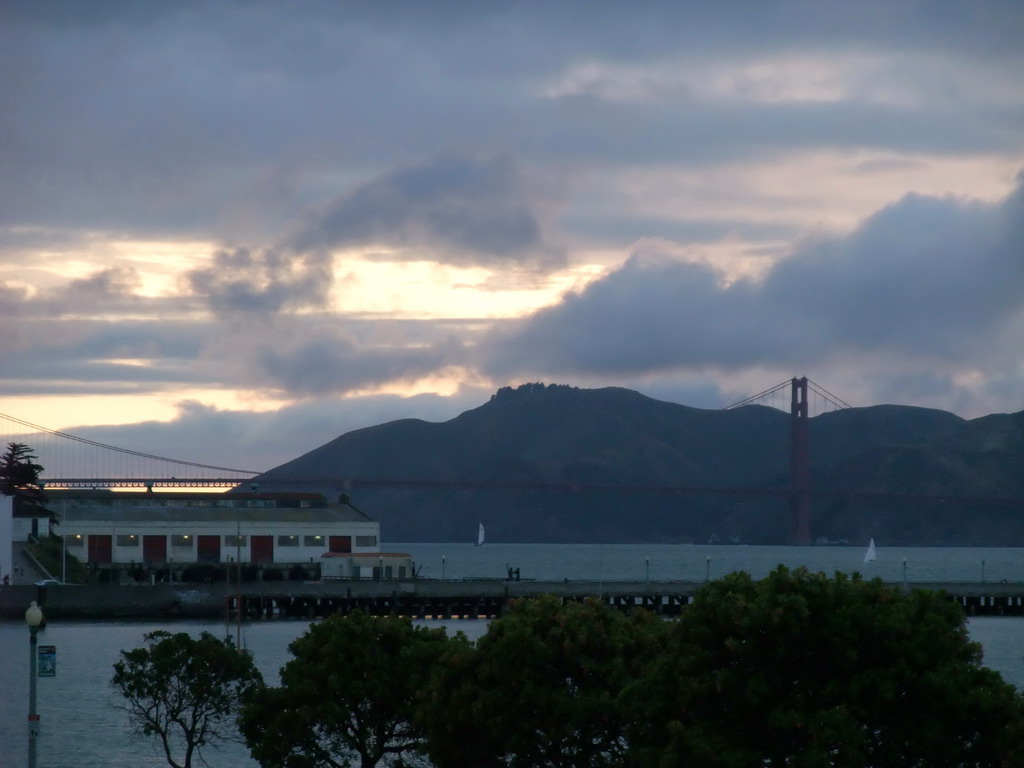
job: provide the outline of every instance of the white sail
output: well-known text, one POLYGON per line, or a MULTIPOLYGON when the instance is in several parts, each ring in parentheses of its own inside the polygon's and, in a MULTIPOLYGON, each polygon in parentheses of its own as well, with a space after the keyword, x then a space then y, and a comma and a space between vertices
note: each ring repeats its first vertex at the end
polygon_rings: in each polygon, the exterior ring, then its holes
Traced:
POLYGON ((485 531, 483 523, 479 523, 478 535, 476 545, 481 547, 484 543, 485 535, 485 531))
POLYGON ((864 563, 874 562, 876 559, 876 546, 873 537, 872 537, 869 542, 867 550, 864 557, 864 563))

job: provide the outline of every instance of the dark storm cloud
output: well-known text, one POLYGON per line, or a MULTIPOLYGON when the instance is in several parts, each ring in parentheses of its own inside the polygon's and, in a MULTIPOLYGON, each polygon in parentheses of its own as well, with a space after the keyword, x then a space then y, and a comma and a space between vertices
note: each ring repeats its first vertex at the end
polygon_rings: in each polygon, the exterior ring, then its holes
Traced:
POLYGON ((764 364, 806 364, 846 355, 879 352, 952 359, 971 357, 991 332, 1024 311, 1024 190, 1020 188, 998 205, 911 195, 873 215, 848 237, 807 244, 772 269, 761 283, 743 279, 723 286, 720 275, 709 266, 638 256, 580 292, 567 295, 561 303, 494 334, 485 347, 486 368, 500 375, 546 372, 573 373, 635 373, 701 366, 737 367, 764 364))
POLYGON ((411 259, 431 254, 439 261, 456 264, 512 264, 523 262, 552 267, 564 265, 564 254, 545 245, 537 209, 539 202, 530 182, 508 157, 472 157, 447 154, 417 165, 400 168, 357 187, 328 204, 306 222, 290 243, 298 250, 363 245, 387 246, 410 249, 411 259))
POLYGON ((552 268, 565 265, 565 253, 545 245, 530 182, 508 158, 445 155, 423 163, 394 170, 361 185, 304 217, 284 246, 260 249, 239 247, 215 251, 208 266, 191 270, 184 277, 190 292, 204 298, 212 310, 220 314, 240 312, 275 313, 290 309, 325 306, 333 280, 331 249, 352 246, 395 247, 403 250, 392 259, 434 260, 457 265, 482 264, 552 268))
POLYGON ((659 165, 672 164, 700 167, 736 161, 756 161, 780 152, 807 149, 866 149, 918 152, 950 155, 998 150, 1020 150, 1024 144, 1020 131, 1024 123, 1024 112, 1018 109, 991 109, 980 106, 965 112, 963 102, 912 108, 856 102, 710 105, 670 103, 642 106, 573 99, 550 108, 558 117, 547 115, 539 123, 548 128, 529 144, 533 153, 544 161, 570 164, 591 163, 659 165))
MULTIPOLYGON (((25 289, 0 283, 0 310, 6 321, 0 339, 0 370, 14 378, 38 378, 37 368, 44 365, 49 374, 41 377, 55 380, 66 367, 89 366, 70 378, 97 380, 110 371, 101 371, 97 361, 109 358, 128 358, 145 359, 195 357, 207 332, 195 330, 196 323, 176 320, 191 308, 188 302, 176 297, 147 297, 136 294, 139 282, 135 269, 115 266, 33 293, 25 289)), ((118 368, 131 379, 143 369, 136 367, 118 368)))
POLYGON ((141 393, 190 386, 216 386, 218 382, 239 381, 227 362, 203 360, 203 350, 217 330, 208 324, 193 320, 147 320, 133 319, 101 320, 77 318, 70 322, 65 316, 45 316, 37 305, 17 319, 0 338, 0 376, 3 380, 3 390, 8 396, 42 394, 99 394, 132 392, 141 393))
POLYGON ((82 233, 76 230, 64 230, 48 228, 24 228, 0 227, 0 265, 24 265, 26 252, 36 250, 57 251, 83 247, 82 233))
POLYGON ((4 391, 6 396, 70 395, 147 394, 155 392, 172 392, 180 390, 182 386, 208 387, 212 385, 209 372, 192 365, 175 365, 165 360, 158 364, 141 366, 100 360, 83 360, 67 357, 62 357, 51 361, 29 359, 12 371, 7 365, 0 365, 0 376, 5 379, 4 391))
POLYGON ((12 366, 22 370, 37 366, 51 368, 62 360, 74 363, 112 359, 135 359, 162 358, 165 362, 193 360, 200 352, 208 327, 190 321, 131 321, 109 322, 90 320, 76 320, 73 329, 61 318, 43 319, 24 324, 23 328, 37 343, 30 349, 37 363, 27 359, 18 361, 12 366))
POLYGON ((98 269, 86 277, 71 279, 60 285, 41 289, 33 293, 23 288, 0 282, 0 307, 6 313, 23 317, 44 318, 81 314, 103 314, 111 317, 136 312, 158 314, 185 307, 187 303, 180 299, 164 297, 156 298, 139 296, 137 292, 142 282, 137 270, 129 266, 115 265, 98 269))
POLYGON ((178 365, 195 361, 211 333, 211 325, 198 320, 149 319, 122 319, 115 321, 91 320, 75 320, 75 335, 68 334, 68 325, 57 319, 49 322, 44 319, 33 325, 37 332, 50 338, 53 349, 44 354, 73 360, 90 361, 110 359, 159 359, 169 364, 178 365))
POLYGON ((87 277, 72 280, 57 291, 44 293, 39 297, 39 303, 44 311, 60 315, 71 315, 80 312, 100 312, 113 313, 119 310, 123 311, 127 305, 139 305, 136 292, 140 285, 140 279, 136 270, 130 267, 120 266, 112 266, 98 271, 87 277))
MULTIPOLYGON (((770 224, 777 198, 748 184, 747 161, 763 166, 802 152, 868 150, 864 170, 917 162, 943 176, 943 156, 960 161, 1024 152, 1024 109, 1019 81, 1024 4, 991 0, 669 2, 345 2, 176 2, 8 0, 0 5, 0 260, 0 308, 8 322, 0 339, 7 392, 167 391, 173 383, 312 396, 422 377, 471 360, 481 324, 445 329, 424 322, 375 336, 346 314, 327 317, 332 248, 380 246, 385 258, 429 259, 493 269, 483 287, 508 290, 549 268, 589 259, 585 250, 562 254, 563 238, 608 254, 638 237, 676 239, 673 250, 734 235, 774 246, 802 224, 770 224), (55 265, 86 257, 107 239, 252 244, 216 251, 207 267, 184 273, 180 297, 141 297, 135 272, 103 261, 88 277, 55 288, 55 265), (714 206, 668 214, 659 190, 647 186, 648 201, 620 181, 633 173, 682 177, 691 168, 713 166, 731 179, 722 215, 751 210, 751 220, 722 223, 703 219, 714 206), (797 86, 816 85, 820 73, 829 92, 806 97, 797 86), (768 67, 765 83, 744 68, 768 67)), ((1002 321, 1019 310, 1020 192, 999 207, 911 196, 878 213, 849 238, 802 244, 760 282, 723 283, 709 267, 640 255, 579 294, 492 337, 479 350, 490 372, 627 381, 659 380, 665 391, 712 393, 707 381, 676 383, 679 368, 791 365, 849 353, 947 357, 936 366, 972 354, 989 331, 1018 342, 1002 321)), ((924 395, 945 383, 910 371, 902 381, 924 395)), ((202 413, 193 409, 180 422, 199 431, 202 413)), ((976 171, 964 189, 985 188, 976 171)))
POLYGON ((240 247, 220 250, 213 254, 210 266, 189 271, 185 276, 188 287, 194 294, 204 297, 211 309, 217 313, 249 312, 254 313, 273 313, 286 309, 322 306, 328 295, 333 279, 330 257, 320 250, 296 253, 275 249, 253 249, 240 247))
POLYGON ((921 353, 961 357, 983 338, 983 334, 1024 308, 1024 238, 1020 222, 1024 221, 1024 199, 1019 188, 999 206, 911 195, 872 216, 850 237, 807 247, 792 259, 780 263, 770 274, 761 291, 766 306, 790 306, 812 320, 820 334, 839 347, 892 348, 921 353))
MULTIPOLYGON (((76 4, 13 0, 4 4, 0 45, 0 222, 153 233, 184 232, 248 242, 268 236, 312 202, 344 191, 355 177, 380 179, 343 197, 351 207, 368 206, 378 227, 390 221, 432 234, 437 245, 480 245, 492 259, 521 254, 534 233, 530 203, 514 198, 501 216, 481 202, 463 231, 450 222, 451 208, 431 211, 422 199, 402 196, 406 176, 385 177, 386 171, 445 150, 502 149, 524 167, 673 162, 698 163, 759 156, 782 147, 861 146, 981 152, 1022 143, 1020 104, 990 104, 989 87, 1013 88, 1020 63, 1024 5, 1006 2, 726 3, 506 3, 130 3, 76 4), (849 51, 943 58, 978 68, 967 84, 900 60, 878 75, 925 94, 925 103, 901 107, 863 103, 855 93, 833 104, 711 105, 666 93, 646 104, 611 104, 592 93, 552 100, 539 94, 579 61, 644 67, 672 66, 677 72, 756 56, 849 51), (373 191, 396 193, 406 213, 382 211, 373 191)), ((380 235, 370 222, 362 234, 380 235)), ((341 210, 339 224, 352 225, 341 210)))
MULTIPOLYGON (((864 0, 856 5, 800 0, 772 3, 755 0, 727 0, 716 4, 647 0, 637 0, 626 7, 621 4, 574 0, 482 4, 465 0, 437 0, 426 5, 418 0, 394 0, 385 5, 311 0, 282 13, 275 4, 235 0, 216 4, 225 10, 224 17, 214 13, 208 3, 186 0, 173 3, 140 3, 135 0, 108 0, 102 4, 70 3, 65 0, 10 0, 4 7, 4 18, 11 22, 30 22, 58 27, 96 27, 115 22, 141 28, 163 20, 206 18, 212 23, 223 21, 229 13, 248 11, 253 17, 268 16, 288 25, 312 19, 328 24, 358 23, 367 29, 383 29, 405 39, 431 32, 441 36, 441 46, 461 37, 472 43, 470 34, 500 24, 518 31, 530 31, 540 39, 570 35, 564 46, 573 51, 574 41, 582 38, 621 54, 634 50, 640 45, 657 50, 684 40, 710 48, 724 40, 745 48, 764 40, 798 41, 812 34, 834 43, 869 37, 916 47, 942 42, 959 49, 987 51, 993 48, 1015 48, 1019 41, 1017 33, 1024 14, 1016 3, 980 1, 967 5, 956 0, 864 0), (945 38, 950 27, 961 32, 954 40, 945 38)), ((474 54, 503 46, 487 37, 476 38, 474 54)), ((527 45, 530 41, 516 36, 505 44, 527 45)))
POLYGON ((258 350, 256 363, 263 376, 264 386, 275 386, 296 397, 305 397, 372 388, 386 383, 411 382, 461 361, 464 356, 460 344, 452 339, 438 341, 432 344, 407 347, 396 345, 376 347, 339 335, 299 342, 288 347, 266 345, 258 350))
POLYGON ((21 286, 0 282, 0 310, 6 318, 19 313, 21 307, 28 297, 28 293, 27 289, 21 286))

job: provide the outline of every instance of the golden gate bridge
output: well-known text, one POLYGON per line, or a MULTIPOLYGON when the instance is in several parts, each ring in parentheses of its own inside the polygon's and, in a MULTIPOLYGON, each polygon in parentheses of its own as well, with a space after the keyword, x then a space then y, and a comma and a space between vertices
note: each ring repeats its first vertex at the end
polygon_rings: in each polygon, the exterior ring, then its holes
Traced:
MULTIPOLYGON (((233 488, 257 476, 260 472, 177 459, 112 445, 41 426, 10 415, 0 414, 0 440, 5 445, 12 442, 28 444, 44 469, 40 479, 44 487, 128 489, 143 488, 233 488)), ((668 487, 662 488, 613 486, 618 490, 671 491, 693 493, 718 493, 790 496, 792 508, 792 539, 799 543, 810 543, 810 466, 808 438, 809 396, 815 397, 815 414, 851 406, 805 377, 794 377, 727 407, 731 409, 752 404, 780 407, 780 402, 788 395, 791 423, 791 461, 789 486, 785 488, 754 488, 668 487)), ((436 481, 362 478, 345 480, 349 486, 448 488, 512 487, 510 483, 440 479, 436 481)), ((550 490, 581 490, 580 485, 532 484, 534 488, 550 490)), ((305 478, 296 482, 308 485, 317 479, 305 478)), ((275 478, 275 483, 292 484, 286 480, 275 478)), ((605 486, 587 485, 587 489, 600 489, 605 486)))
MULTIPOLYGON (((811 544, 811 497, 836 497, 935 501, 946 497, 812 488, 810 478, 809 419, 814 415, 852 407, 840 398, 806 377, 793 377, 722 410, 757 404, 790 412, 790 455, 788 483, 777 487, 643 486, 591 483, 521 483, 440 478, 435 480, 390 478, 273 478, 274 485, 309 487, 321 481, 342 482, 346 488, 371 487, 430 489, 524 489, 559 491, 603 490, 786 497, 790 505, 790 541, 797 544, 811 544)), ((0 443, 20 442, 29 445, 44 469, 40 479, 45 488, 148 489, 233 488, 257 478, 261 471, 227 467, 168 457, 108 444, 41 426, 0 412, 0 443)), ((1020 499, 977 499, 981 501, 1020 504, 1020 499)))
POLYGON ((811 494, 810 471, 809 426, 810 411, 809 395, 814 394, 817 408, 823 403, 826 410, 837 410, 851 406, 805 377, 795 377, 729 407, 733 408, 762 401, 788 388, 790 399, 790 469, 788 494, 790 498, 791 510, 789 539, 794 543, 803 545, 811 543, 811 494))

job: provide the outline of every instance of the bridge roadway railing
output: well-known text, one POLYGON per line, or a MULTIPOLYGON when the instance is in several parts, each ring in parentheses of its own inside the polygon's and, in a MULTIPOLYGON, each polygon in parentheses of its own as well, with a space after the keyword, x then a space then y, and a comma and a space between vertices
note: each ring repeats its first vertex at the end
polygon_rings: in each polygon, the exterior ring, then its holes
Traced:
MULTIPOLYGON (((0 587, 0 617, 21 619, 30 601, 37 600, 49 619, 144 618, 202 618, 234 620, 240 607, 245 619, 290 618, 314 619, 338 612, 362 611, 380 615, 395 614, 420 619, 485 619, 501 616, 511 600, 552 593, 564 600, 597 599, 622 610, 646 609, 663 616, 677 616, 706 582, 660 581, 576 581, 432 580, 416 579, 395 581, 327 580, 312 582, 264 582, 199 584, 23 586, 0 587)), ((1024 583, 988 583, 890 582, 895 588, 939 590, 962 606, 968 615, 995 615, 1024 616, 1024 583)))

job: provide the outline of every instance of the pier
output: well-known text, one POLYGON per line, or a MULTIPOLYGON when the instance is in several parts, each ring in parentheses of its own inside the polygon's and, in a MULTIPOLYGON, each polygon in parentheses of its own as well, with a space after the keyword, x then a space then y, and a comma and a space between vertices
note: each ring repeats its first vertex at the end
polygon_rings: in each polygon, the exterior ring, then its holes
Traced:
MULTIPOLYGON (((437 580, 413 579, 390 581, 352 580, 327 580, 303 582, 248 582, 238 586, 224 583, 204 584, 14 586, 0 587, 0 618, 21 620, 30 601, 37 601, 50 619, 202 618, 236 620, 239 610, 244 621, 284 618, 313 620, 332 614, 360 611, 376 615, 396 615, 427 620, 499 618, 512 600, 553 593, 564 601, 595 599, 625 611, 643 609, 668 618, 679 614, 706 582, 676 581, 510 581, 495 579, 437 580)), ((963 607, 967 615, 1024 616, 1024 583, 985 583, 885 582, 890 586, 901 590, 920 589, 940 591, 963 607)))

